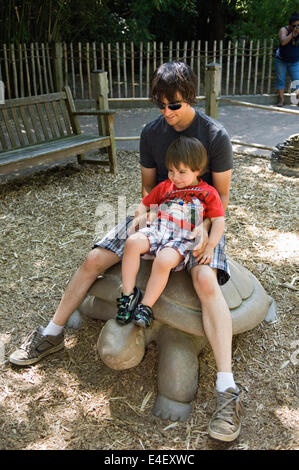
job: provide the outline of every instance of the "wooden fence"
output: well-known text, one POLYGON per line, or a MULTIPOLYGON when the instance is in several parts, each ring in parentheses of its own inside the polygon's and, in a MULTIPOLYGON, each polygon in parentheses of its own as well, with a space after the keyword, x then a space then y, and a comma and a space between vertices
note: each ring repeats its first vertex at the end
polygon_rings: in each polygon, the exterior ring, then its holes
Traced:
POLYGON ((75 44, 58 43, 4 44, 0 45, 0 78, 5 84, 6 98, 21 97, 58 91, 67 83, 76 99, 87 99, 92 97, 91 84, 91 70, 103 69, 108 72, 109 98, 148 97, 151 73, 162 63, 171 60, 182 60, 189 64, 199 77, 198 96, 204 95, 205 86, 205 68, 208 63, 217 61, 221 66, 221 95, 267 94, 275 92, 275 74, 273 64, 275 48, 272 39, 260 41, 215 41, 211 43, 200 41, 158 43, 154 42, 140 43, 123 43, 105 44, 101 42, 85 43, 79 42, 75 44))

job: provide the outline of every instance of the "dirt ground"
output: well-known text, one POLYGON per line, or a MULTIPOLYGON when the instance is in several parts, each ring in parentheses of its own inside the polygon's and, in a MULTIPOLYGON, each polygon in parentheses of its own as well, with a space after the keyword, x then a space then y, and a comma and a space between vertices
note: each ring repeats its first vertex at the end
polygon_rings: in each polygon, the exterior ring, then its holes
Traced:
POLYGON ((97 356, 96 342, 103 323, 86 318, 79 331, 66 328, 66 349, 31 367, 22 368, 10 365, 7 359, 25 335, 38 325, 45 326, 51 317, 72 274, 92 246, 96 231, 98 205, 105 202, 117 207, 119 195, 126 196, 128 206, 139 200, 140 186, 137 152, 118 152, 119 172, 117 177, 110 175, 105 168, 88 165, 80 167, 74 161, 66 165, 1 183, 1 237, 0 364, 0 449, 101 449, 202 450, 220 449, 253 450, 290 450, 299 448, 298 376, 299 346, 297 297, 298 239, 296 233, 296 179, 274 173, 267 160, 239 154, 235 155, 232 189, 226 227, 227 253, 250 270, 261 282, 266 290, 276 301, 278 312, 277 322, 264 322, 254 329, 233 338, 233 366, 236 378, 242 389, 242 398, 247 412, 240 437, 232 443, 220 443, 208 437, 207 425, 214 406, 215 364, 210 348, 206 347, 199 359, 200 379, 192 413, 185 423, 174 423, 153 417, 151 411, 157 391, 157 370, 158 356, 155 344, 150 345, 142 362, 134 369, 123 371, 110 370, 97 356))

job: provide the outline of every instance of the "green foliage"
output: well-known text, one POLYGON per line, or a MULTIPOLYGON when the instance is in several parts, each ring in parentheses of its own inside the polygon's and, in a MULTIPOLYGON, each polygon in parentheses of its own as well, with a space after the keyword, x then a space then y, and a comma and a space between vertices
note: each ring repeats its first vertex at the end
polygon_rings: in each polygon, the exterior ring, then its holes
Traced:
POLYGON ((278 31, 283 26, 287 26, 290 15, 295 11, 299 12, 299 0, 237 0, 234 2, 229 2, 230 4, 234 3, 234 5, 229 5, 234 9, 238 16, 237 20, 232 24, 227 26, 227 34, 233 39, 238 39, 242 38, 247 39, 259 39, 272 38, 277 40, 278 31))
POLYGON ((208 40, 230 38, 262 39, 276 37, 280 27, 287 24, 290 14, 295 10, 299 11, 299 0, 108 0, 3 0, 0 4, 0 42, 67 41, 101 41, 105 42, 124 41, 133 41, 137 43, 150 40, 163 41, 178 41, 196 39, 208 40))

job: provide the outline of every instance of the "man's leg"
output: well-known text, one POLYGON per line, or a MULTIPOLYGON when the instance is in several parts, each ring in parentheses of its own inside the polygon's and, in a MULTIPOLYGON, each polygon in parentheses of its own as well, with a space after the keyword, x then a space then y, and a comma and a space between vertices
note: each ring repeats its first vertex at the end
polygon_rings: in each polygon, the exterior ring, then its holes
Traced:
POLYGON ((216 390, 217 402, 215 411, 210 421, 208 429, 209 435, 214 438, 223 441, 231 441, 237 438, 240 432, 241 426, 241 417, 244 413, 242 407, 239 397, 239 390, 236 386, 233 378, 231 365, 232 355, 232 322, 230 312, 217 281, 217 270, 213 269, 206 265, 199 265, 194 267, 191 271, 194 287, 201 301, 202 309, 202 315, 204 330, 213 351, 217 368, 217 375, 216 390))
POLYGON ((120 258, 112 251, 101 248, 94 248, 87 256, 84 262, 75 273, 69 283, 58 307, 53 318, 45 329, 38 328, 28 335, 21 347, 12 353, 9 359, 13 364, 22 365, 27 365, 34 364, 47 355, 60 350, 64 347, 63 327, 73 312, 80 304, 84 299, 89 289, 99 274, 103 272, 111 266, 119 262, 120 258))
POLYGON ((204 330, 213 351, 218 372, 231 372, 232 342, 232 324, 231 315, 218 283, 217 278, 217 270, 211 268, 207 265, 199 265, 192 268, 191 273, 194 287, 201 302, 202 310, 202 315, 204 330))

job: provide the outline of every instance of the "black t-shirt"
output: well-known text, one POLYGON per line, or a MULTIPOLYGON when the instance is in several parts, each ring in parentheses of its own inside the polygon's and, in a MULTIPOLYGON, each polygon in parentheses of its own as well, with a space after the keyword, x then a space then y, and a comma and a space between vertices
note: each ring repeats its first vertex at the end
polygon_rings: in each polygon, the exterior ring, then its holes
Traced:
POLYGON ((181 135, 198 138, 206 148, 208 157, 208 171, 200 177, 208 183, 212 185, 212 177, 211 172, 223 172, 233 168, 233 156, 231 142, 226 130, 220 123, 208 116, 200 112, 196 111, 196 115, 190 126, 181 132, 177 132, 174 128, 167 123, 165 119, 161 116, 147 124, 141 132, 140 145, 140 164, 146 168, 156 168, 157 174, 157 184, 168 178, 168 171, 165 165, 165 158, 167 150, 170 144, 181 135))

